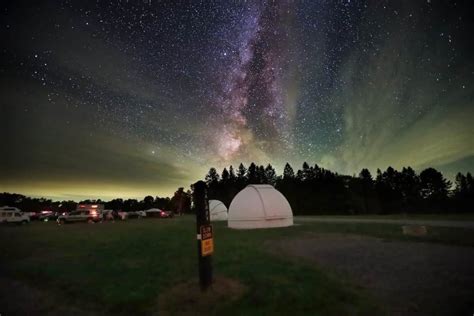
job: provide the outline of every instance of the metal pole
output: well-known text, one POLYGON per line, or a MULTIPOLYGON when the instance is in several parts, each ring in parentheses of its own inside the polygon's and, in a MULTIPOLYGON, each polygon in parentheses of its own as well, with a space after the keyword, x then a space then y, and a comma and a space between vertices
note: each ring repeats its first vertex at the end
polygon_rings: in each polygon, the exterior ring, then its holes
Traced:
POLYGON ((199 181, 194 184, 193 200, 196 212, 196 225, 198 253, 200 289, 205 292, 212 284, 212 260, 213 244, 212 227, 210 224, 210 217, 207 196, 207 188, 206 183, 202 181, 199 181))

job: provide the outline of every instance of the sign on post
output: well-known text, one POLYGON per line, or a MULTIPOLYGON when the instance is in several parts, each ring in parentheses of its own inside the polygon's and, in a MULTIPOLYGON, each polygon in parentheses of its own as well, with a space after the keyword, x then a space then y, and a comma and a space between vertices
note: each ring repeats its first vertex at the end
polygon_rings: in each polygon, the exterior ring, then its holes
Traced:
POLYGON ((210 224, 210 216, 207 198, 207 187, 206 183, 202 181, 198 181, 193 186, 193 201, 196 213, 197 248, 198 252, 198 262, 200 286, 202 291, 206 291, 212 284, 212 264, 213 242, 213 234, 212 227, 210 224))
POLYGON ((201 243, 201 255, 203 256, 207 256, 212 254, 214 249, 213 240, 213 238, 212 225, 204 225, 200 227, 201 243))

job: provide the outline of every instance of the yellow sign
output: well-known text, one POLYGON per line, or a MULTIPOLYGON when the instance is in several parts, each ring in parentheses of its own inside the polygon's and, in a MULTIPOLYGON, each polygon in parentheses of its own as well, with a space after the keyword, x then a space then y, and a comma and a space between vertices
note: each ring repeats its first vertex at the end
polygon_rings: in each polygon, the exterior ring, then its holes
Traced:
POLYGON ((212 254, 213 252, 213 237, 212 226, 210 225, 204 225, 200 227, 201 239, 201 255, 203 256, 207 256, 212 254))
POLYGON ((201 243, 201 252, 202 256, 207 256, 212 254, 213 252, 213 240, 212 238, 210 239, 202 240, 201 243))

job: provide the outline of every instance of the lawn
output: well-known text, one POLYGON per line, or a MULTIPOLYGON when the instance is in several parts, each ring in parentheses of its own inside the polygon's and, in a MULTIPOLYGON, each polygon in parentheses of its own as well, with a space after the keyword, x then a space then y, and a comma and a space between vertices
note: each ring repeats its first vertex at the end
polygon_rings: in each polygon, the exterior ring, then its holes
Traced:
MULTIPOLYGON (((34 223, 25 226, 9 227, 0 227, 0 267, 3 275, 10 280, 18 280, 26 285, 45 292, 61 305, 84 306, 101 314, 153 314, 160 310, 158 299, 168 294, 173 287, 198 277, 194 218, 186 216, 173 219, 131 220, 124 222, 97 224, 74 224, 58 226, 53 223, 34 223)), ((214 272, 216 276, 228 278, 241 283, 247 289, 237 301, 224 300, 207 307, 206 314, 247 315, 291 314, 296 315, 363 315, 379 313, 379 305, 369 293, 345 279, 310 262, 287 258, 266 249, 266 242, 279 239, 288 239, 312 232, 332 232, 373 235, 391 239, 414 239, 404 237, 394 225, 306 223, 288 228, 264 230, 237 231, 228 229, 223 222, 214 225, 215 235, 215 253, 213 257, 214 272)), ((474 245, 473 231, 447 230, 437 228, 424 240, 459 244, 474 245)), ((58 305, 46 304, 43 311, 48 314, 58 305)), ((189 293, 183 292, 183 298, 189 293)), ((175 298, 178 305, 181 300, 175 298)))
POLYGON ((401 227, 403 225, 398 224, 350 223, 341 222, 339 223, 333 222, 329 223, 323 222, 303 222, 301 230, 308 231, 314 231, 320 233, 334 233, 347 234, 364 235, 378 237, 389 240, 396 240, 416 242, 429 242, 463 246, 467 246, 474 247, 474 229, 469 228, 451 227, 435 227, 427 226, 427 235, 417 237, 413 236, 403 235, 401 227))
POLYGON ((399 214, 377 215, 339 215, 318 215, 317 217, 325 218, 329 218, 356 219, 367 219, 388 220, 392 219, 399 220, 405 220, 409 219, 414 220, 444 221, 474 221, 474 213, 446 213, 444 214, 399 214))

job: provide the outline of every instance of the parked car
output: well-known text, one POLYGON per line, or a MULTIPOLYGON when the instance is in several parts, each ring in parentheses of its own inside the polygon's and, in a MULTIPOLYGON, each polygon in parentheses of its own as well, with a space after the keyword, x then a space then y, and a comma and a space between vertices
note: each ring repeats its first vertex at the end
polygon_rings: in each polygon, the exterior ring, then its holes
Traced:
POLYGON ((174 216, 173 212, 161 210, 159 209, 154 208, 145 211, 146 215, 146 217, 157 218, 170 218, 174 216))
POLYGON ((123 213, 127 213, 126 218, 139 218, 146 217, 146 213, 143 211, 131 211, 129 212, 125 212, 123 213))
POLYGON ((128 213, 123 211, 118 211, 117 214, 119 219, 124 220, 126 220, 128 217, 128 213))
POLYGON ((136 213, 138 216, 138 218, 143 218, 147 216, 146 212, 144 211, 137 211, 136 213))
POLYGON ((41 213, 39 212, 27 212, 29 213, 25 213, 29 216, 30 220, 31 221, 38 220, 41 213))
POLYGON ((135 218, 139 218, 141 216, 137 213, 139 212, 131 211, 129 212, 127 212, 127 218, 131 219, 135 218))
POLYGON ((113 221, 115 220, 114 211, 112 210, 103 210, 102 215, 103 220, 106 221, 113 221))
POLYGON ((174 216, 174 212, 172 211, 168 211, 162 210, 161 213, 161 217, 166 218, 173 218, 174 216))
POLYGON ((106 220, 126 220, 128 217, 128 213, 123 211, 108 210, 104 210, 102 213, 103 215, 103 219, 106 220))
POLYGON ((56 220, 58 217, 58 213, 56 212, 51 211, 47 210, 49 211, 41 211, 38 216, 38 220, 48 222, 46 221, 56 220))
POLYGON ((0 223, 8 223, 25 224, 30 222, 30 219, 28 215, 24 213, 19 209, 15 207, 11 207, 5 206, 0 208, 0 223))
POLYGON ((58 224, 62 225, 60 224, 79 222, 95 223, 103 221, 102 220, 102 215, 99 211, 95 210, 83 209, 85 210, 78 210, 68 213, 58 216, 57 220, 58 224))

